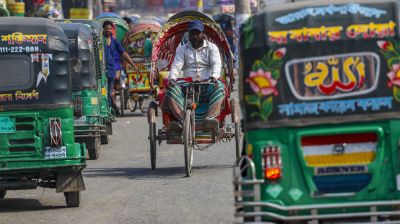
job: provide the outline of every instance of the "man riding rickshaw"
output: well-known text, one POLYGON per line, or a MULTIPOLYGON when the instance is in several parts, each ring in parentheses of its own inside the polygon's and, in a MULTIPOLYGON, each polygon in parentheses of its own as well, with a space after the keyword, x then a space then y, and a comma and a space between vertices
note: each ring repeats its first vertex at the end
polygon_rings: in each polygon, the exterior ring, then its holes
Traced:
POLYGON ((238 106, 237 101, 233 99, 229 100, 234 80, 233 73, 233 60, 229 45, 221 29, 213 20, 201 13, 190 11, 179 13, 171 18, 163 27, 155 41, 152 59, 152 83, 155 90, 158 103, 150 102, 148 113, 151 162, 152 169, 156 169, 156 143, 166 140, 167 144, 184 144, 185 170, 187 176, 191 176, 194 149, 203 150, 220 141, 235 139, 237 159, 239 155, 239 143, 240 139, 238 106), (156 132, 155 118, 158 106, 161 106, 162 113, 163 127, 156 132), (232 115, 233 131, 230 125, 225 124, 226 115, 232 115), (188 33, 189 41, 181 45, 184 34, 188 33))

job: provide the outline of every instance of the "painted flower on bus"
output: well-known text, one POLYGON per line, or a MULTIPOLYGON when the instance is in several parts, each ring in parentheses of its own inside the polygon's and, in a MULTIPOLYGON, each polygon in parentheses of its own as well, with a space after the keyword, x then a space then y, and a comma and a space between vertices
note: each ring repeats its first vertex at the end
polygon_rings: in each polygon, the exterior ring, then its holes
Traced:
POLYGON ((387 65, 389 70, 390 70, 387 76, 389 78, 388 85, 389 88, 393 88, 393 95, 396 100, 396 101, 400 102, 400 50, 399 43, 381 40, 382 41, 377 41, 377 45, 381 50, 381 52, 387 61, 387 65))
POLYGON ((245 102, 250 105, 257 107, 258 111, 251 113, 250 117, 260 117, 263 121, 267 121, 269 117, 273 110, 273 97, 278 95, 279 93, 276 87, 280 76, 280 68, 282 60, 286 53, 286 48, 280 48, 276 50, 271 50, 261 59, 254 62, 248 78, 245 81, 250 87, 254 94, 245 95, 245 102))

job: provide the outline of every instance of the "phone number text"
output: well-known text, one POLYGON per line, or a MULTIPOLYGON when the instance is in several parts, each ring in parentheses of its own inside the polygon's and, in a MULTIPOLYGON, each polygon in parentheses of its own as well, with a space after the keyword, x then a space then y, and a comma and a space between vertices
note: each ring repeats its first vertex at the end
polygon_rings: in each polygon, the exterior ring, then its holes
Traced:
POLYGON ((18 46, 14 47, 0 47, 0 53, 28 53, 39 52, 40 50, 38 46, 27 46, 25 47, 21 46, 18 46))

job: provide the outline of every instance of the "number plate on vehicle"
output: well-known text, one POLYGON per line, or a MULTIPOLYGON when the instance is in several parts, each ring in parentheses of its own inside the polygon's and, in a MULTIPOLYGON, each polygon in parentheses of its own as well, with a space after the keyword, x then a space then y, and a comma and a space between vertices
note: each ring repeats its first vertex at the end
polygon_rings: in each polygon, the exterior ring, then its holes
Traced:
POLYGON ((63 146, 58 148, 52 147, 47 147, 45 148, 44 157, 46 159, 51 159, 66 158, 66 146, 63 146))
POLYGON ((0 117, 0 133, 14 133, 16 131, 15 124, 15 119, 8 117, 0 117))

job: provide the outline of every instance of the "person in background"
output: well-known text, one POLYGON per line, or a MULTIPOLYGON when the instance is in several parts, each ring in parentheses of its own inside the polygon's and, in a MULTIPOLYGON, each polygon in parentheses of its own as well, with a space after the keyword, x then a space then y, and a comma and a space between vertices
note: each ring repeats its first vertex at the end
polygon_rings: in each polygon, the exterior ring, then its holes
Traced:
POLYGON ((124 19, 127 23, 129 28, 132 24, 132 20, 128 17, 123 17, 123 21, 124 19))
POLYGON ((151 31, 149 30, 145 32, 146 40, 145 38, 144 47, 144 56, 146 59, 146 60, 150 61, 152 53, 152 46, 153 44, 151 38, 151 31))
POLYGON ((119 41, 112 36, 112 32, 114 28, 113 22, 106 20, 103 24, 103 32, 105 44, 104 43, 105 49, 105 53, 106 63, 108 75, 108 99, 111 107, 113 107, 117 115, 119 115, 119 111, 116 107, 115 103, 113 102, 112 95, 113 87, 115 79, 119 79, 122 67, 120 63, 120 58, 121 56, 125 59, 132 65, 135 70, 138 70, 136 66, 130 57, 124 49, 119 41))

